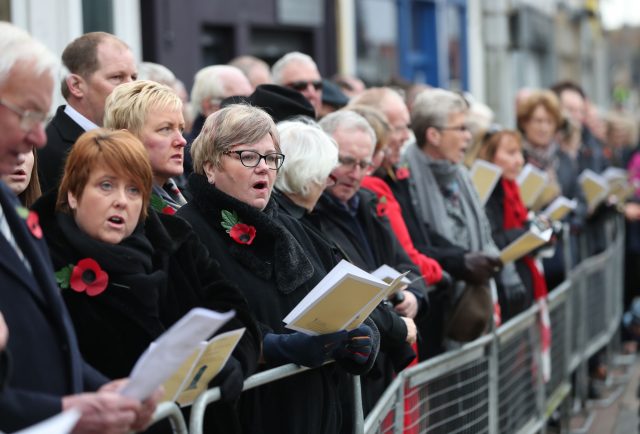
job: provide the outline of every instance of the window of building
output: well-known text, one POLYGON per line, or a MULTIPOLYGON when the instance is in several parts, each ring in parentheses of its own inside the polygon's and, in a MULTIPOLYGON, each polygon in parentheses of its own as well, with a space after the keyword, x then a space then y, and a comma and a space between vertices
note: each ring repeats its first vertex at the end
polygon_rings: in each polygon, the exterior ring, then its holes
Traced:
POLYGON ((98 31, 102 31, 110 33, 114 33, 113 14, 113 0, 82 0, 83 29, 84 33, 98 31))
POLYGON ((202 57, 202 67, 219 64, 224 64, 233 58, 234 36, 232 28, 219 26, 205 26, 201 34, 201 40, 200 44, 202 57))
POLYGON ((271 65, 288 52, 297 51, 309 54, 313 57, 313 39, 310 31, 300 30, 286 30, 270 28, 252 28, 251 33, 249 51, 250 54, 262 59, 271 65))
POLYGON ((0 0, 0 20, 3 21, 7 21, 7 22, 11 21, 11 0, 0 0))
POLYGON ((446 5, 447 33, 447 55, 448 53, 449 88, 453 90, 461 90, 465 87, 463 81, 465 54, 464 52, 465 46, 464 20, 465 20, 464 8, 453 4, 446 5))
POLYGON ((357 75, 370 84, 382 84, 388 82, 390 78, 397 75, 398 69, 397 8, 395 0, 357 0, 356 7, 356 13, 357 21, 356 25, 357 61, 358 66, 357 75))

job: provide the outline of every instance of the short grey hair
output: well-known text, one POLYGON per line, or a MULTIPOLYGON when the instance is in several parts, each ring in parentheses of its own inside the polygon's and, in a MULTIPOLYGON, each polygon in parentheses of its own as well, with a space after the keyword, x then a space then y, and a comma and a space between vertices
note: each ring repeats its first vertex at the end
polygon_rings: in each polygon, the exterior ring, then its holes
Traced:
POLYGON ((377 141, 375 131, 364 117, 353 111, 345 109, 343 109, 329 114, 322 118, 319 124, 320 126, 327 134, 332 135, 338 130, 355 131, 361 131, 365 133, 370 137, 372 146, 371 151, 372 155, 377 141))
POLYGON ((275 185, 281 191, 288 194, 297 194, 305 198, 309 193, 309 188, 312 183, 324 185, 331 172, 338 164, 338 144, 317 125, 312 125, 297 121, 284 121, 277 124, 280 137, 281 152, 286 155, 286 161, 278 175, 275 185))
POLYGON ((193 87, 191 93, 191 102, 195 110, 200 113, 202 109, 202 102, 208 98, 219 104, 223 99, 227 97, 224 84, 225 80, 225 75, 235 73, 239 74, 243 77, 245 77, 244 73, 239 69, 234 66, 226 65, 213 65, 201 69, 195 74, 193 87))
POLYGON ((427 89, 418 94, 414 102, 411 115, 411 126, 415 136, 418 147, 423 148, 426 144, 426 132, 428 128, 435 127, 433 128, 443 127, 447 124, 449 115, 457 113, 463 113, 468 111, 468 105, 462 96, 456 93, 446 90, 437 88, 427 89))
POLYGON ((310 64, 317 68, 317 66, 313 58, 306 54, 299 52, 295 51, 286 54, 273 64, 271 71, 273 82, 276 84, 283 85, 287 84, 282 82, 282 73, 286 66, 292 63, 298 62, 299 63, 305 63, 310 64))
POLYGON ((205 163, 210 162, 216 167, 221 168, 222 156, 236 144, 253 144, 258 142, 268 135, 272 138, 275 147, 280 153, 279 135, 275 123, 269 114, 259 108, 244 104, 232 104, 208 116, 200 133, 194 141, 191 147, 191 154, 193 162, 194 172, 201 175, 205 175, 204 168, 205 163))
POLYGON ((165 66, 163 65, 151 62, 141 62, 138 67, 138 80, 148 80, 163 84, 172 88, 176 85, 177 79, 173 72, 165 66))
POLYGON ((33 38, 30 34, 14 25, 7 22, 0 22, 0 84, 3 84, 9 76, 11 69, 19 62, 29 62, 38 76, 44 73, 49 75, 55 82, 60 69, 60 63, 56 56, 40 42, 33 38))

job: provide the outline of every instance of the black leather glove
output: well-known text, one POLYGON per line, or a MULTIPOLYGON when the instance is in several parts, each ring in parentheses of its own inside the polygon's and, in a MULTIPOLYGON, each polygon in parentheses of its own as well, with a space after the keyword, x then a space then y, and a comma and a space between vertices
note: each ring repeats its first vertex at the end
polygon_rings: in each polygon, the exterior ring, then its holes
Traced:
POLYGON ((365 364, 368 360, 372 351, 372 342, 373 330, 368 326, 364 324, 353 330, 348 332, 346 340, 338 347, 334 353, 334 357, 337 359, 346 358, 351 360, 358 364, 365 364))
POLYGON ((500 271, 503 264, 498 257, 479 252, 469 252, 464 255, 465 274, 464 279, 466 281, 475 284, 480 284, 485 283, 500 271))
POLYGON ((326 360, 334 357, 334 352, 347 338, 347 331, 340 331, 338 332, 315 336, 308 335, 298 332, 287 334, 279 334, 267 333, 264 338, 263 343, 263 352, 265 361, 270 364, 295 363, 302 366, 311 367, 316 367, 322 365, 326 360))
POLYGON ((243 388, 244 376, 240 362, 235 358, 232 355, 225 364, 222 369, 209 383, 209 387, 220 387, 221 391, 221 401, 226 402, 232 402, 239 398, 243 388))

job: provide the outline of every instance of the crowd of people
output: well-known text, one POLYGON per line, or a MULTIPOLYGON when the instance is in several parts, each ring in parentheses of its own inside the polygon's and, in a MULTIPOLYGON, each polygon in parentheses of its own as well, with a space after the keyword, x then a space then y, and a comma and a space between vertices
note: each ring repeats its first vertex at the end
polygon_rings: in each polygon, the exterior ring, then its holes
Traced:
MULTIPOLYGON (((127 44, 109 33, 91 32, 71 41, 60 57, 64 72, 60 88, 65 101, 48 121, 60 61, 39 42, 9 23, 0 23, 0 338, 0 430, 11 432, 73 407, 82 413, 74 433, 118 433, 147 429, 163 391, 160 387, 142 402, 118 394, 136 361, 149 345, 194 306, 237 313, 221 331, 244 327, 247 331, 210 387, 220 386, 222 399, 207 409, 205 432, 244 433, 350 433, 354 419, 351 375, 361 375, 364 413, 370 412, 397 372, 475 339, 539 302, 565 277, 564 244, 577 261, 584 243, 589 255, 605 249, 602 222, 611 213, 624 212, 630 227, 629 259, 633 265, 640 257, 636 233, 640 218, 640 204, 607 201, 591 210, 577 178, 587 168, 599 174, 612 165, 629 170, 631 181, 640 181, 640 153, 635 153, 635 125, 622 112, 600 117, 579 85, 565 81, 549 89, 522 89, 515 103, 517 127, 495 125, 489 108, 458 92, 402 83, 369 88, 353 76, 322 77, 312 57, 298 52, 287 53, 271 67, 259 59, 244 55, 224 65, 210 65, 195 73, 191 95, 167 67, 147 62, 137 65, 127 44), (370 273, 385 265, 407 274, 408 284, 375 308, 358 328, 313 336, 284 328, 284 317, 343 259, 370 273), (544 172, 559 194, 578 202, 562 223, 568 223, 572 242, 563 244, 557 224, 524 205, 516 179, 527 162, 544 172), (555 230, 550 242, 513 262, 503 263, 498 252, 532 227, 555 230), (476 158, 499 166, 502 174, 486 203, 481 201, 467 169, 476 158), (252 374, 289 363, 315 368, 275 383, 242 393, 243 381, 252 374)), ((637 295, 638 267, 627 266, 627 305, 637 295)), ((161 423, 148 428, 156 433, 170 429, 161 423)))

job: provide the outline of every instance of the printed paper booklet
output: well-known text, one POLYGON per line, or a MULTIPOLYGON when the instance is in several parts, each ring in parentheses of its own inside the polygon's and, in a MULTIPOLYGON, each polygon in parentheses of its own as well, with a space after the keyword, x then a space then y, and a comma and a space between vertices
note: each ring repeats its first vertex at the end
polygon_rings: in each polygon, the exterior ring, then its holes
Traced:
POLYGON ((222 313, 202 308, 194 308, 158 338, 140 357, 136 363, 130 375, 129 380, 121 392, 123 395, 138 399, 142 401, 149 397, 159 386, 163 384, 182 366, 186 359, 190 357, 201 342, 210 338, 224 324, 235 315, 234 311, 222 313))
POLYGON ((470 170, 470 176, 478 194, 482 205, 484 206, 491 195, 502 174, 502 169, 498 166, 487 161, 479 159, 476 159, 470 170))
POLYGON ((609 192, 609 185, 606 179, 602 176, 594 172, 589 169, 585 169, 580 175, 578 179, 587 201, 587 205, 590 212, 594 210, 601 202, 605 200, 609 192))
POLYGON ((503 263, 511 262, 519 259, 549 241, 553 232, 551 228, 545 230, 541 232, 534 225, 529 230, 503 249, 500 253, 500 258, 503 263))
POLYGON ((566 215, 575 209, 577 205, 577 201, 573 199, 571 200, 563 196, 560 196, 553 201, 542 213, 542 215, 554 221, 558 221, 563 219, 566 215))
POLYGON ((389 284, 352 264, 343 260, 330 271, 284 319, 287 328, 312 335, 326 334, 343 330, 357 329, 383 299, 405 284, 402 280, 408 272, 399 275, 389 284))
POLYGON ((165 391, 165 400, 174 401, 183 406, 190 405, 197 397, 201 393, 207 389, 209 383, 222 369, 245 332, 245 327, 214 336, 211 340, 201 342, 191 355, 164 385, 165 391))
POLYGON ((522 200, 525 206, 530 209, 541 194, 547 181, 547 174, 541 170, 530 164, 526 164, 517 179, 517 182, 519 186, 522 200))
POLYGON ((370 273, 374 276, 382 280, 387 284, 391 284, 396 278, 401 277, 401 282, 409 286, 413 282, 406 276, 406 272, 404 275, 400 272, 394 268, 385 264, 380 267, 372 272, 370 273))
POLYGON ((554 181, 548 181, 545 185, 542 191, 530 209, 534 211, 538 211, 548 205, 561 194, 561 189, 558 183, 554 181))

